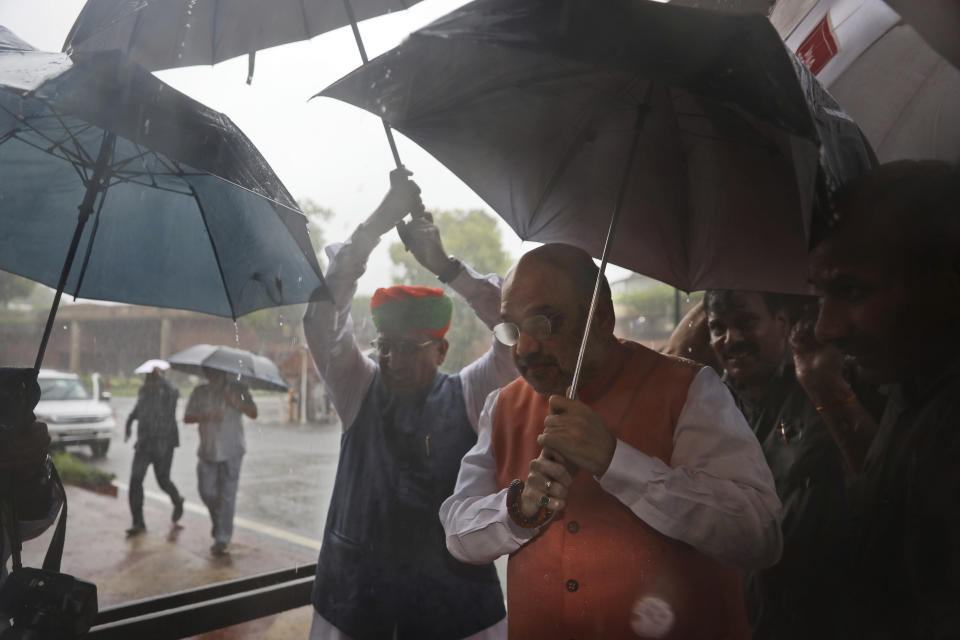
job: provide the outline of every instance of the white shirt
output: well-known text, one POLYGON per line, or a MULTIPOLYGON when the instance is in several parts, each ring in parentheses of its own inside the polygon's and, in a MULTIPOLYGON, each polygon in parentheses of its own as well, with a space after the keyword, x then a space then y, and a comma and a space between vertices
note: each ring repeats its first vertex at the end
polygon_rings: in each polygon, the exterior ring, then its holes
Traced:
MULTIPOLYGON (((672 456, 669 465, 618 440, 612 462, 604 474, 596 478, 602 488, 628 507, 635 515, 660 533, 688 544, 707 555, 747 570, 773 565, 780 557, 782 542, 779 520, 781 505, 775 490, 773 479, 758 442, 715 371, 706 366, 694 377, 674 432, 672 456)), ((539 529, 523 529, 511 521, 506 509, 506 489, 499 489, 491 444, 492 423, 499 391, 489 395, 480 418, 478 442, 463 458, 454 493, 441 506, 440 517, 445 530, 448 551, 461 562, 486 563, 520 548, 539 534, 539 529)))
MULTIPOLYGON (((316 366, 341 420, 342 429, 346 430, 355 422, 365 396, 375 377, 377 365, 362 352, 355 339, 350 307, 357 288, 357 281, 364 272, 369 254, 379 242, 379 237, 365 233, 360 226, 346 243, 329 245, 326 252, 330 261, 325 280, 333 301, 314 302, 309 306, 304 318, 304 328, 316 366)), ((490 392, 511 382, 517 375, 510 349, 491 337, 492 345, 480 358, 462 369, 460 373, 467 417, 476 432, 484 400, 490 392)), ((464 269, 449 285, 463 297, 479 318, 490 328, 499 321, 501 278, 496 275, 481 276, 465 265, 464 269)), ((350 640, 350 638, 314 611, 309 640, 350 640)), ((494 625, 471 636, 468 640, 498 640, 506 637, 506 617, 494 625)))

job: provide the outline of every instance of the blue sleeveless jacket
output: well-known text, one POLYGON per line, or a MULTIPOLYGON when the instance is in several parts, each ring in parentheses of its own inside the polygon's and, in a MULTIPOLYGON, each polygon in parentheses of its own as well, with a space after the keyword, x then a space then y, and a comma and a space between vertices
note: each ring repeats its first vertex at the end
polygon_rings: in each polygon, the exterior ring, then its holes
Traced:
POLYGON ((312 594, 313 606, 323 618, 356 640, 391 639, 395 628, 398 640, 451 640, 467 637, 500 621, 505 615, 503 597, 494 565, 464 565, 449 555, 438 513, 441 502, 453 492, 462 456, 476 443, 476 435, 467 418, 460 376, 437 374, 426 395, 415 399, 394 399, 384 386, 379 368, 355 422, 342 436, 339 462, 312 594))

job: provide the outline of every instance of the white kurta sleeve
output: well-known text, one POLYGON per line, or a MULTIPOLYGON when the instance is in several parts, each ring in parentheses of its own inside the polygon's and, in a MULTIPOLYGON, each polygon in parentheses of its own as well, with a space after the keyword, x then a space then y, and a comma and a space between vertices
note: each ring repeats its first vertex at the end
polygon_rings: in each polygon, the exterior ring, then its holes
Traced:
POLYGON ((356 342, 350 309, 357 287, 357 282, 366 269, 366 262, 372 250, 379 242, 379 238, 369 236, 360 226, 346 243, 329 245, 326 250, 329 260, 325 281, 333 300, 310 303, 304 316, 304 329, 314 362, 341 420, 342 429, 346 430, 352 425, 358 414, 364 397, 375 376, 376 364, 364 355, 356 342))
POLYGON ((540 529, 519 527, 509 517, 506 507, 506 490, 498 487, 492 450, 492 421, 499 391, 494 391, 487 398, 479 419, 478 443, 463 457, 454 493, 442 503, 439 514, 446 536, 446 544, 451 555, 463 562, 481 564, 491 562, 497 558, 515 551, 538 534, 540 529))
POLYGON ((657 458, 649 456, 618 440, 610 467, 598 480, 603 488, 627 506, 634 514, 659 532, 690 545, 707 555, 745 569, 768 567, 778 561, 782 548, 782 537, 779 521, 781 505, 776 493, 773 479, 759 444, 726 388, 712 369, 704 367, 693 380, 674 433, 673 452, 669 465, 657 458))
MULTIPOLYGON (((510 347, 504 345, 491 336, 491 347, 479 358, 465 367, 460 372, 467 414, 473 429, 477 432, 479 417, 487 397, 491 392, 508 384, 516 378, 518 374, 513 361, 510 347)), ((479 319, 490 328, 499 320, 501 278, 494 274, 480 275, 465 264, 464 269, 449 285, 464 298, 474 311, 479 319)))

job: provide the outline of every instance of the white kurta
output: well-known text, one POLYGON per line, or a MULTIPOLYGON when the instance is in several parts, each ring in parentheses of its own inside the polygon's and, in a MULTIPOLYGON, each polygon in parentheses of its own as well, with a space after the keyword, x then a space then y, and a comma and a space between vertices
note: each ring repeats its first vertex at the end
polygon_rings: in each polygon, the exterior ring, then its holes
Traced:
MULTIPOLYGON (((759 443, 735 405, 729 392, 712 369, 704 366, 693 380, 674 432, 672 456, 669 465, 618 440, 610 467, 598 480, 602 488, 626 505, 635 515, 660 533, 688 544, 708 556, 748 570, 773 565, 780 557, 782 541, 779 519, 781 505, 759 443)), ((452 555, 463 562, 484 563, 513 552, 538 534, 539 529, 524 529, 514 524, 506 511, 506 489, 499 488, 491 444, 492 423, 499 391, 490 394, 481 415, 478 442, 464 457, 454 492, 441 506, 440 515, 447 537, 447 546, 452 555)))

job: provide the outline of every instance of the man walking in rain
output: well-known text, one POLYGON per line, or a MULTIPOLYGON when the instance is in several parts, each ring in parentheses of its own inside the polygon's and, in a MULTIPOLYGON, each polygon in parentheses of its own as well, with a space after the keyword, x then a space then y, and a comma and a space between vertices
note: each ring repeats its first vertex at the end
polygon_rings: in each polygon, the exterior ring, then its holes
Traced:
POLYGON ((157 482, 161 489, 168 494, 173 504, 172 522, 177 523, 182 516, 184 499, 170 478, 170 474, 174 450, 179 444, 178 429, 175 415, 179 392, 163 375, 163 370, 158 365, 146 374, 144 382, 138 392, 137 403, 126 420, 124 442, 128 441, 131 435, 133 422, 138 421, 137 436, 129 486, 129 502, 133 523, 125 532, 129 537, 146 531, 143 513, 143 481, 148 468, 152 463, 157 482))
POLYGON ((209 551, 216 557, 226 554, 232 537, 236 498, 242 461, 245 450, 242 415, 256 419, 259 412, 247 386, 233 378, 226 372, 204 366, 204 373, 209 382, 194 389, 188 401, 184 417, 184 423, 199 423, 199 440, 197 473, 199 493, 210 514, 214 541, 209 551))
MULTIPOLYGON (((355 638, 416 639, 504 638, 505 614, 502 591, 492 563, 475 566, 458 562, 448 554, 436 512, 453 487, 460 459, 476 440, 477 419, 486 394, 517 377, 507 348, 497 344, 455 376, 437 372, 449 346, 444 336, 451 322, 452 300, 438 288, 396 286, 377 290, 370 305, 377 330, 376 361, 364 355, 354 338, 350 304, 372 248, 408 213, 422 211, 418 188, 400 169, 391 175, 391 188, 378 208, 356 229, 347 242, 326 248, 331 262, 325 278, 334 301, 310 304, 303 323, 313 357, 342 421, 343 432, 336 482, 327 519, 312 597, 315 613, 310 637, 314 640, 355 638)), ((444 252, 441 238, 428 213, 404 225, 402 239, 420 263, 463 296, 488 327, 497 320, 500 277, 479 275, 444 252)))
POLYGON ((570 245, 546 244, 525 254, 504 281, 498 338, 511 347, 521 378, 489 397, 481 415, 478 443, 464 456, 454 492, 439 511, 450 553, 464 562, 486 563, 508 553, 509 636, 518 640, 662 638, 693 639, 749 639, 739 570, 773 565, 780 553, 779 502, 762 451, 727 390, 712 369, 652 351, 636 343, 615 339, 613 304, 605 278, 587 345, 576 401, 567 398, 598 270, 588 253, 570 245))

